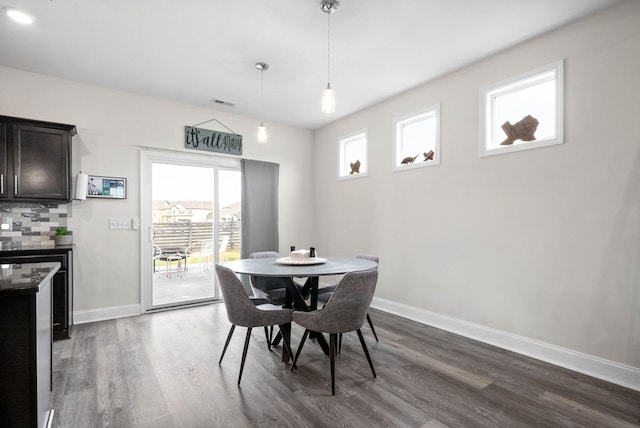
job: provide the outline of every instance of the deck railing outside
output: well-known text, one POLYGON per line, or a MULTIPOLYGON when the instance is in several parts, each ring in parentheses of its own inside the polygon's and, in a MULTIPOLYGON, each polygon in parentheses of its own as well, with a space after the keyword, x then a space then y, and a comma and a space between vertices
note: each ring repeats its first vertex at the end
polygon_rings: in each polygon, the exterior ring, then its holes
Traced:
MULTIPOLYGON (((172 223, 152 223, 154 251, 159 248, 161 250, 169 248, 172 249, 177 249, 181 248, 188 249, 187 260, 187 265, 201 263, 204 256, 203 251, 204 246, 213 239, 213 222, 176 222, 172 223)), ((219 220, 218 249, 223 241, 227 241, 226 247, 220 255, 220 260, 234 260, 239 259, 240 253, 240 222, 237 220, 219 220), (228 240, 224 238, 228 236, 228 240)), ((155 266, 163 266, 163 260, 157 260, 155 266)))

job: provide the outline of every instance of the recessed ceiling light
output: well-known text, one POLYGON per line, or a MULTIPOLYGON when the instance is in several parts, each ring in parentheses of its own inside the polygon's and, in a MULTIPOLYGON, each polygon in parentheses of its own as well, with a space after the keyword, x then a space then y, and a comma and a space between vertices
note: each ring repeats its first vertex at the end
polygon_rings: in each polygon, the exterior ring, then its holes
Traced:
POLYGON ((31 24, 36 20, 32 16, 26 13, 14 8, 6 8, 6 12, 9 17, 15 21, 22 24, 31 24))

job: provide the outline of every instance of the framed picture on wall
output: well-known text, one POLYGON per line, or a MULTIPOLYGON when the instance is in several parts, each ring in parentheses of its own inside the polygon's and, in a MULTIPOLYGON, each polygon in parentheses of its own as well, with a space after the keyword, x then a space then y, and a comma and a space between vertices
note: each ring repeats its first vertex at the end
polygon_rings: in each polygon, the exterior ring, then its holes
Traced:
POLYGON ((127 192, 126 187, 126 179, 127 178, 94 176, 88 175, 87 197, 96 198, 121 199, 126 199, 127 192))

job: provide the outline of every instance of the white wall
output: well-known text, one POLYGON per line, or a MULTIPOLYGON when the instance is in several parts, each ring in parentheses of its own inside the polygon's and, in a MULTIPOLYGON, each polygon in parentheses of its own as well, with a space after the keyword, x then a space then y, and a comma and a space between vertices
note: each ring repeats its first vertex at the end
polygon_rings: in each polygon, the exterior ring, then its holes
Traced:
POLYGON ((257 145, 254 135, 259 120, 207 109, 160 100, 6 68, 0 67, 0 114, 76 125, 79 133, 74 139, 74 175, 78 170, 93 175, 126 177, 128 181, 128 196, 126 200, 112 200, 90 199, 72 204, 69 225, 74 234, 76 252, 74 308, 76 312, 88 312, 116 307, 134 307, 140 303, 140 231, 108 230, 109 217, 140 217, 139 164, 139 146, 194 152, 184 149, 184 127, 215 118, 244 136, 243 157, 280 163, 279 205, 281 252, 286 252, 290 242, 310 242, 312 231, 308 223, 313 220, 312 195, 308 190, 312 185, 312 135, 310 131, 267 122, 270 139, 268 145, 257 145))
MULTIPOLYGON (((381 259, 377 298, 423 310, 640 369, 640 126, 640 2, 630 1, 411 90, 317 131, 315 149, 316 199, 316 243, 322 254, 350 255, 360 252, 376 253, 381 259), (564 58, 565 62, 565 145, 484 158, 478 157, 478 88, 564 58), (442 163, 438 166, 391 173, 392 119, 440 102, 442 109, 442 163), (369 177, 337 182, 337 137, 367 128, 369 137, 369 177)), ((424 51, 416 54, 429 55, 427 42, 424 51)))

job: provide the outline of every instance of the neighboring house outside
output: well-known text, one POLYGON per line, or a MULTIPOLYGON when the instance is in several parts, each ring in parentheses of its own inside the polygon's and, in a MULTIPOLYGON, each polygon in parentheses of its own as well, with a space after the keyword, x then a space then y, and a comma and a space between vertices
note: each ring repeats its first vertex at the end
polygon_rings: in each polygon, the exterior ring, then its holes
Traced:
MULTIPOLYGON (((213 203, 210 201, 171 201, 163 200, 161 201, 154 201, 152 209, 153 223, 198 222, 213 222, 213 203)), ((220 220, 240 220, 240 202, 236 202, 228 206, 220 208, 220 220)))

